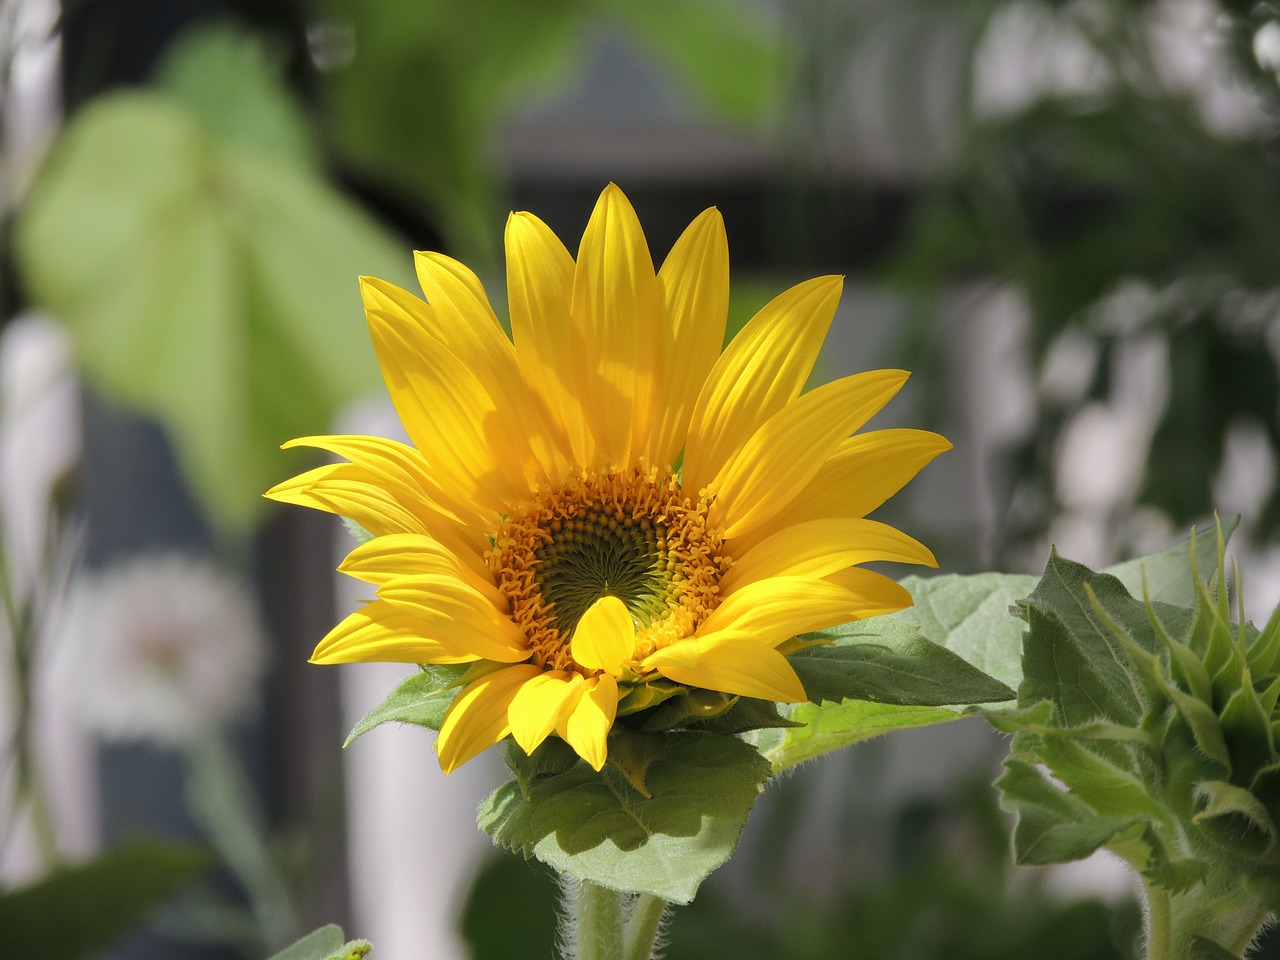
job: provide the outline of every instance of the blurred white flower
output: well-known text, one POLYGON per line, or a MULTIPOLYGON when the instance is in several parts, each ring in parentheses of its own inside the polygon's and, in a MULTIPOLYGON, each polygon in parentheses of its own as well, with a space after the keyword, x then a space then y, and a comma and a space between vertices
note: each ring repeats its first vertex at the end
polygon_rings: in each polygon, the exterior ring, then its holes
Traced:
POLYGON ((207 724, 231 721, 253 707, 264 664, 264 637, 252 599, 244 585, 222 573, 206 561, 180 554, 144 556, 101 573, 87 574, 74 586, 59 635, 58 668, 87 726, 114 741, 142 739, 177 747, 187 742, 207 724))

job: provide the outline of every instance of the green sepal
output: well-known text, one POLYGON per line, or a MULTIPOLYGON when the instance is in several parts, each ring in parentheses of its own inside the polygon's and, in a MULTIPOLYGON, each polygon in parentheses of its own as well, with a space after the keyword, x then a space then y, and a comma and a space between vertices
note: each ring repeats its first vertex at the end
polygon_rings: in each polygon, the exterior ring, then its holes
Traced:
POLYGON ((693 688, 682 694, 668 698, 644 714, 638 729, 650 732, 659 732, 689 725, 693 722, 719 716, 731 710, 738 698, 733 695, 711 690, 693 688))
POLYGON ((1132 818, 1099 815, 1079 799, 1048 782, 1034 765, 1018 757, 1012 756, 1005 761, 1005 772, 996 784, 1002 792, 1002 805, 1018 816, 1014 832, 1014 852, 1019 864, 1043 865, 1083 859, 1136 825, 1132 818))
POLYGON ((344 747, 349 746, 359 737, 375 727, 388 722, 408 723, 438 731, 450 706, 457 695, 460 676, 459 668, 441 665, 422 665, 418 671, 405 679, 378 705, 365 714, 354 726, 344 743, 344 747))
POLYGON ((647 799, 652 799, 653 793, 648 786, 646 780, 649 770, 662 757, 664 740, 661 735, 632 730, 619 726, 610 738, 608 761, 609 765, 619 771, 630 785, 647 799))
POLYGON ((359 546, 374 539, 374 534, 354 520, 347 517, 340 517, 343 525, 347 531, 356 541, 359 546))
POLYGON ((1150 822, 1137 823, 1127 831, 1113 838, 1107 845, 1107 849, 1124 860, 1145 878, 1171 892, 1180 892, 1188 889, 1203 879, 1207 873, 1207 866, 1201 861, 1183 858, 1171 859, 1164 843, 1150 822))
POLYGON ((1277 846, 1276 825, 1262 803, 1248 790, 1223 781, 1205 781, 1197 785, 1195 790, 1198 812, 1191 818, 1215 843, 1233 854, 1254 862, 1274 862, 1277 846))
POLYGON ((1229 749, 1231 761, 1231 781, 1238 783, 1248 783, 1256 773, 1276 760, 1276 751, 1271 732, 1270 716, 1264 710, 1253 687, 1251 674, 1246 666, 1240 681, 1240 686, 1223 707, 1220 714, 1220 724, 1229 749))
POLYGON ((620 685, 620 697, 616 716, 621 717, 652 709, 669 699, 688 692, 689 688, 664 679, 655 679, 639 683, 624 683, 620 685))
POLYGON ((1238 955, 1215 941, 1200 935, 1194 935, 1191 939, 1190 949, 1187 960, 1240 960, 1238 955))
POLYGON ((581 761, 564 773, 542 777, 530 784, 527 796, 515 780, 504 784, 482 803, 477 814, 480 826, 502 847, 536 857, 562 873, 616 891, 648 894, 676 903, 689 903, 704 878, 726 861, 736 847, 752 807, 772 769, 754 747, 735 737, 685 731, 653 735, 661 751, 648 764, 643 779, 652 797, 646 797, 612 764, 597 773, 581 761))
MULTIPOLYGON (((526 754, 513 738, 507 737, 504 743, 504 761, 515 776, 523 794, 529 798, 533 787, 540 779, 562 775, 576 766, 580 758, 568 743, 555 736, 549 736, 530 754, 526 754)), ((611 754, 617 740, 616 736, 611 736, 609 743, 611 754)))
POLYGON ((640 717, 639 731, 654 732, 683 728, 721 734, 739 734, 763 729, 798 727, 804 725, 782 715, 776 702, 723 694, 705 690, 691 690, 688 694, 670 699, 651 712, 640 717))
POLYGON ((1163 808, 1140 780, 1124 769, 1074 741, 1060 737, 1040 737, 1036 751, 1053 773, 1072 793, 1099 814, 1122 817, 1146 816, 1159 817, 1163 808))
POLYGON ((814 645, 788 658, 800 679, 811 703, 839 703, 845 700, 860 700, 900 706, 946 706, 1010 701, 1016 695, 1012 689, 978 669, 950 650, 924 637, 915 626, 890 617, 877 617, 806 635, 806 639, 831 641, 832 645, 814 645))
POLYGON ((1267 676, 1275 674, 1280 663, 1280 605, 1276 606, 1264 628, 1250 646, 1247 655, 1249 669, 1257 676, 1267 676))
POLYGON ((1158 745, 1153 737, 1145 730, 1101 721, 1072 727, 1059 726, 1056 722, 1056 712, 1052 703, 1044 700, 1022 709, 990 710, 984 711, 984 716, 993 727, 1005 733, 1032 733, 1045 737, 1061 737, 1071 739, 1122 742, 1134 744, 1153 754, 1158 750, 1158 745))

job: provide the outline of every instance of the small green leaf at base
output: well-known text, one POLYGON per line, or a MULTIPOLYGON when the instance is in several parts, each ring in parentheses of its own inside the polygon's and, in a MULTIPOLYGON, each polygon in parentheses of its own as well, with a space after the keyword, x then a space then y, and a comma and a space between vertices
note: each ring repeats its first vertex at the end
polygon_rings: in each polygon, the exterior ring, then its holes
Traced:
POLYGON ((537 858, 562 873, 612 890, 648 894, 676 903, 689 903, 703 879, 731 856, 771 767, 752 746, 734 737, 682 732, 662 735, 662 755, 645 770, 645 784, 652 796, 646 797, 630 785, 619 771, 607 766, 598 774, 581 762, 567 772, 530 782, 527 795, 516 781, 507 782, 479 806, 478 823, 500 846, 537 858))
POLYGON ((458 689, 454 684, 458 675, 445 667, 432 665, 424 667, 403 681, 377 706, 364 715, 353 728, 343 745, 348 747, 360 736, 377 726, 389 722, 409 723, 438 731, 449 707, 457 695, 458 689))
POLYGON ((268 960, 359 960, 369 954, 372 948, 368 941, 362 940, 346 941, 342 930, 338 925, 331 924, 314 931, 273 956, 268 960))

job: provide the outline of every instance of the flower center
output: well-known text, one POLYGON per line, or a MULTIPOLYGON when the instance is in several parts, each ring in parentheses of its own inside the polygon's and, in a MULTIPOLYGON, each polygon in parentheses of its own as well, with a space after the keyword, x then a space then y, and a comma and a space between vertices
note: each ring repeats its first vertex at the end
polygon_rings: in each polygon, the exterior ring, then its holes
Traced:
POLYGON ((541 492, 522 504, 507 518, 487 559, 502 591, 510 602, 512 619, 522 628, 533 652, 533 662, 555 669, 587 672, 572 660, 568 644, 579 619, 596 600, 610 595, 624 602, 637 626, 636 660, 691 634, 719 602, 718 582, 732 561, 720 552, 721 539, 706 527, 706 503, 686 500, 673 473, 655 470, 618 473, 593 472, 568 478, 558 489, 541 492))

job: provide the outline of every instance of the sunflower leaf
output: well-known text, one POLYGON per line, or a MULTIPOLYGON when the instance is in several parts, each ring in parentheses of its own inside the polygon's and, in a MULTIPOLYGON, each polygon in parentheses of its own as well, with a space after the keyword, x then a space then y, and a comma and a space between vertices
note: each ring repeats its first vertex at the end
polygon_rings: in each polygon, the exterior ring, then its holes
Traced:
POLYGON ((354 726, 344 743, 344 747, 350 746, 357 738, 375 727, 388 722, 409 723, 438 731, 449 707, 457 695, 458 689, 454 684, 458 676, 446 666, 426 665, 404 680, 378 705, 365 714, 354 726))
POLYGON ((272 956, 269 960, 359 960, 371 952, 371 945, 365 940, 346 941, 342 929, 337 925, 329 924, 314 931, 272 956))
POLYGON ((645 797, 608 765, 598 774, 583 762, 561 775, 542 778, 530 784, 527 797, 514 779, 498 788, 478 809, 478 823, 500 846, 537 858, 555 869, 585 881, 622 892, 647 893, 679 904, 691 901, 703 879, 729 858, 736 846, 762 784, 770 774, 770 766, 752 746, 734 737, 681 732, 663 735, 662 755, 647 769, 644 782, 653 797, 645 797))
POLYGON ((964 715, 952 709, 933 707, 894 706, 857 700, 846 700, 839 704, 801 704, 790 712, 790 719, 802 724, 796 728, 783 730, 772 729, 759 731, 752 736, 761 752, 770 763, 775 774, 828 753, 892 731, 930 725, 959 719, 964 715))
POLYGON ((879 617, 847 624, 816 634, 832 641, 832 645, 809 647, 789 659, 812 703, 860 700, 903 706, 937 706, 1000 702, 1014 699, 1014 691, 946 648, 924 637, 915 626, 887 617, 879 617))
POLYGON ((907 577, 901 583, 913 595, 914 605, 891 615, 895 619, 916 625, 924 636, 952 651, 983 672, 1016 690, 1022 678, 1022 641, 1025 625, 1010 615, 1010 608, 1035 588, 1038 578, 1028 575, 987 573, 972 575, 947 575, 929 578, 907 577))

